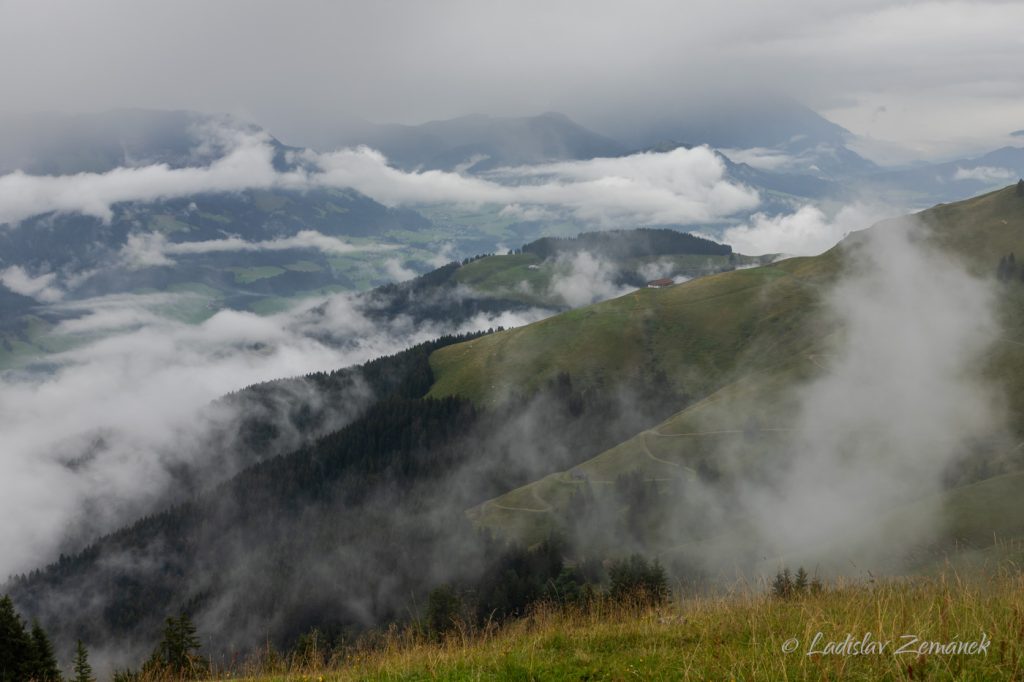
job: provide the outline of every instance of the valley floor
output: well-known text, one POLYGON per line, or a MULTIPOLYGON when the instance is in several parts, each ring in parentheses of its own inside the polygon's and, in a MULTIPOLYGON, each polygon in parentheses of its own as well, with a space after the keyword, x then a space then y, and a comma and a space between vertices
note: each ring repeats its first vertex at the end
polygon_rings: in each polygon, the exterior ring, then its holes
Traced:
POLYGON ((870 680, 995 680, 1024 678, 1024 577, 1018 572, 1003 572, 983 580, 965 580, 954 575, 872 583, 849 583, 830 586, 821 593, 782 599, 745 585, 724 596, 689 598, 658 609, 637 609, 599 605, 586 612, 543 610, 490 634, 454 636, 443 643, 430 643, 414 636, 394 633, 373 649, 355 652, 328 669, 252 677, 253 682, 363 680, 870 680))

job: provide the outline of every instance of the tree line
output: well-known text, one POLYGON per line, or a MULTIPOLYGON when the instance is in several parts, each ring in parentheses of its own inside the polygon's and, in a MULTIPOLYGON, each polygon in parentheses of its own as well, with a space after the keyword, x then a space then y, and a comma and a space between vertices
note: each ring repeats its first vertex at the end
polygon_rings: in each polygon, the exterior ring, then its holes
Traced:
POLYGON ((524 253, 529 253, 545 259, 568 253, 588 251, 619 258, 646 257, 680 254, 711 255, 727 256, 732 254, 732 247, 690 234, 662 228, 639 228, 632 230, 614 230, 582 233, 575 237, 544 237, 524 245, 520 250, 524 253))

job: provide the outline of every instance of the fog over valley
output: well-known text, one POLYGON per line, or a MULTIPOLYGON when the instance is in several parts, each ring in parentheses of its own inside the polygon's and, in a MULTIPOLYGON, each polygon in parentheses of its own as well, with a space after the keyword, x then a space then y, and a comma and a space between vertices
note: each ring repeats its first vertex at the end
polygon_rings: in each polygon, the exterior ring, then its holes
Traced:
POLYGON ((324 679, 897 679, 1018 679, 1024 468, 1024 122, 1020 5, 1001 2, 523 2, 200 2, 1 0, 0 5, 0 222, 0 682, 324 679), (913 657, 849 654, 848 642, 899 641, 910 633, 927 644, 913 657))

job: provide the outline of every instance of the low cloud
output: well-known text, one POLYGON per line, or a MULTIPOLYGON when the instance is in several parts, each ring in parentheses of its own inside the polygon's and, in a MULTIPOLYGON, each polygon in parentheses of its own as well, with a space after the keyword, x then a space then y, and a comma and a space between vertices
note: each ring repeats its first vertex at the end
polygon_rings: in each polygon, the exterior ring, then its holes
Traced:
POLYGON ((819 347, 810 359, 825 371, 799 391, 799 414, 787 451, 791 459, 776 466, 780 473, 776 486, 749 485, 741 495, 769 546, 831 548, 832 560, 841 562, 846 552, 869 565, 895 561, 915 543, 928 543, 941 528, 943 515, 934 495, 943 491, 945 474, 962 458, 975 455, 979 445, 1005 429, 996 389, 979 376, 978 365, 1000 333, 995 311, 996 296, 989 283, 970 276, 958 262, 928 246, 923 228, 911 220, 871 231, 847 249, 848 271, 824 299, 840 330, 830 347, 819 347), (878 514, 914 502, 917 513, 900 516, 903 527, 877 530, 878 514))
POLYGON ((1017 174, 1013 170, 999 167, 983 166, 978 166, 970 169, 958 167, 954 175, 954 180, 958 181, 969 180, 990 183, 1007 181, 1016 178, 1017 174))
POLYGON ((648 281, 667 278, 671 278, 677 283, 689 281, 690 277, 676 275, 677 265, 671 258, 661 258, 642 264, 638 269, 638 274, 648 281))
POLYGON ((599 221, 630 219, 647 224, 689 223, 715 221, 739 211, 755 208, 760 200, 756 190, 728 181, 723 161, 707 145, 689 149, 681 147, 662 153, 650 152, 621 157, 561 162, 495 170, 487 176, 506 182, 523 182, 515 186, 516 198, 504 202, 568 207, 577 218, 599 221))
POLYGON ((384 245, 357 246, 340 239, 311 230, 303 230, 292 236, 256 242, 247 241, 237 237, 229 237, 224 239, 177 243, 171 242, 162 234, 153 232, 130 234, 120 253, 120 260, 129 267, 138 268, 173 264, 172 256, 230 252, 278 251, 297 249, 315 249, 329 255, 390 248, 384 245))
POLYGON ((404 282, 414 278, 418 275, 414 270, 404 267, 399 258, 391 258, 384 261, 385 272, 389 278, 396 282, 404 282))
POLYGON ((774 253, 796 256, 816 255, 832 247, 850 233, 868 227, 893 212, 882 207, 863 204, 852 204, 843 207, 830 216, 817 206, 805 205, 794 213, 771 216, 761 213, 754 214, 747 224, 725 229, 721 240, 732 246, 737 252, 750 255, 760 255, 774 253))
POLYGON ((214 399, 257 382, 354 365, 441 335, 500 326, 518 326, 550 314, 540 310, 479 316, 458 325, 441 321, 417 324, 404 317, 385 320, 364 316, 358 297, 341 294, 288 313, 265 317, 241 311, 221 310, 201 324, 191 325, 164 317, 160 311, 194 294, 117 295, 57 304, 63 312, 77 316, 61 323, 54 332, 76 342, 74 350, 45 356, 46 368, 4 372, 0 384, 0 450, 3 454, 3 474, 0 478, 0 548, 0 575, 6 576, 36 567, 75 547, 63 544, 69 538, 82 540, 110 530, 144 512, 171 489, 175 472, 186 466, 227 466, 202 460, 214 399))
POLYGON ((79 213, 107 220, 112 217, 112 205, 122 202, 158 200, 212 192, 229 192, 280 186, 301 186, 301 178, 276 172, 272 164, 274 151, 266 135, 237 133, 234 137, 234 146, 226 155, 205 167, 172 168, 164 164, 136 167, 122 167, 103 173, 83 173, 55 176, 36 176, 17 171, 0 177, 0 223, 13 223, 32 216, 50 212, 79 213))
POLYGON ((782 169, 793 163, 794 159, 791 155, 774 149, 759 147, 745 149, 721 149, 720 151, 733 161, 737 163, 743 163, 757 169, 770 171, 782 169))
POLYGON ((47 273, 32 277, 23 267, 15 265, 0 271, 0 282, 13 292, 47 303, 58 301, 63 297, 63 292, 56 284, 56 273, 47 273))
POLYGON ((450 242, 446 242, 441 247, 437 253, 427 262, 435 268, 439 268, 455 260, 456 258, 456 247, 454 243, 450 242))
POLYGON ((436 170, 406 172, 389 166, 385 156, 367 146, 321 154, 309 150, 290 156, 300 167, 283 173, 272 165, 275 151, 266 134, 237 131, 207 133, 219 143, 230 139, 230 149, 219 159, 204 167, 171 168, 164 164, 61 176, 32 176, 19 171, 0 177, 0 223, 12 223, 47 212, 80 213, 109 221, 113 205, 122 202, 160 200, 206 193, 266 189, 304 190, 318 188, 352 188, 386 204, 497 204, 530 216, 531 211, 562 211, 581 219, 608 222, 672 224, 716 221, 736 212, 755 208, 760 201, 756 190, 728 181, 723 162, 708 147, 682 148, 662 153, 642 153, 620 158, 606 158, 497 170, 482 178, 436 170))
POLYGON ((612 264, 586 251, 582 251, 561 259, 556 264, 556 273, 552 278, 550 285, 550 293, 564 300, 566 304, 576 307, 620 296, 630 292, 633 288, 617 283, 618 269, 612 264))

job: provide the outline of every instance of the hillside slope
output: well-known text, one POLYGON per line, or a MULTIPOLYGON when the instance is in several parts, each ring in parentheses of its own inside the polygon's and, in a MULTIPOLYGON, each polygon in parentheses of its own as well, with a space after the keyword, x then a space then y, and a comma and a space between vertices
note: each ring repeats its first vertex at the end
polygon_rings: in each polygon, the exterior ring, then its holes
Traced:
MULTIPOLYGON (((676 414, 572 469, 551 474, 468 511, 475 523, 506 536, 535 542, 550 532, 579 533, 581 513, 593 514, 602 499, 627 517, 635 507, 622 498, 623 485, 632 477, 653 487, 664 502, 711 489, 730 497, 739 493, 727 483, 772 476, 772 468, 785 461, 803 387, 827 374, 842 337, 825 304, 830 285, 838 281, 869 233, 861 233, 819 257, 788 260, 760 268, 725 273, 661 290, 646 290, 522 327, 441 349, 430 358, 437 378, 432 395, 463 395, 483 404, 500 403, 506 396, 531 391, 544 378, 565 371, 586 390, 602 391, 608 377, 655 373, 672 386, 681 386, 687 405, 676 414)), ((1016 481, 1021 469, 1019 415, 1024 414, 1024 291, 1013 281, 997 288, 1000 334, 980 361, 979 376, 997 387, 1007 418, 1007 428, 990 434, 942 473, 944 489, 900 509, 878 509, 878 523, 884 527, 902 514, 915 521, 897 527, 924 527, 926 518, 941 508, 950 519, 940 531, 903 537, 913 566, 924 568, 955 547, 985 549, 995 535, 1008 540, 1024 534, 1024 508, 1005 481, 1016 481)), ((975 274, 991 280, 1001 256, 1024 249, 1024 199, 1011 187, 956 204, 937 206, 917 215, 931 244, 975 274)), ((633 519, 643 543, 669 559, 721 552, 722 547, 753 546, 749 519, 740 514, 717 525, 719 531, 663 533, 665 520, 633 519)), ((869 531, 835 545, 763 548, 769 569, 774 555, 864 557, 864 546, 883 543, 869 531)), ((726 553, 732 565, 748 565, 763 558, 731 550, 726 553)), ((907 229, 893 220, 875 227, 875 231, 907 229)), ((874 566, 893 570, 900 562, 880 559, 874 566)), ((664 505, 647 503, 651 514, 665 514, 664 505)), ((685 505, 672 513, 692 516, 698 511, 685 505)), ((617 520, 605 518, 606 530, 617 520)))
MULTIPOLYGON (((866 396, 875 424, 841 424, 835 444, 859 458, 866 449, 887 476, 866 480, 887 489, 855 488, 865 499, 851 499, 845 483, 858 481, 856 467, 827 479, 801 479, 801 469, 787 466, 809 387, 827 375, 849 330, 828 304, 838 284, 857 271, 871 233, 855 235, 827 254, 716 274, 662 289, 644 289, 519 328, 462 341, 447 338, 380 362, 395 379, 347 425, 295 450, 262 460, 223 482, 197 481, 188 502, 143 519, 7 586, 19 607, 65 642, 79 638, 129 660, 150 647, 164 616, 186 610, 213 637, 211 648, 228 652, 268 638, 281 645, 318 626, 344 637, 417 611, 437 585, 453 584, 464 590, 481 622, 521 613, 555 578, 575 581, 571 572, 635 552, 658 556, 675 579, 712 581, 825 554, 833 563, 813 563, 824 571, 854 556, 857 570, 930 570, 957 544, 976 551, 961 561, 1001 551, 987 538, 1013 538, 1024 530, 1017 486, 1024 467, 1018 416, 1024 407, 1024 280, 1006 277, 1006 248, 1024 253, 1024 198, 1012 187, 957 206, 937 207, 919 217, 933 226, 929 241, 983 276, 1000 304, 999 341, 970 365, 942 363, 943 336, 961 334, 957 311, 941 308, 954 322, 932 328, 905 306, 896 310, 927 331, 892 362, 855 364, 852 389, 900 371, 900 363, 1002 384, 1007 428, 983 432, 968 417, 989 407, 967 392, 947 413, 916 409, 953 385, 916 373, 926 392, 902 385, 866 396), (968 457, 896 470, 903 439, 923 454, 960 448, 968 457), (533 556, 496 541, 479 527, 532 544, 554 530, 568 541, 541 543, 533 556), (795 519, 768 492, 805 498, 795 519), (70 614, 64 605, 87 591, 94 599, 70 614), (764 532, 774 528, 813 532, 773 536, 764 532), (913 485, 922 472, 934 486, 913 485), (135 653, 121 644, 134 639, 135 653)), ((909 271, 901 284, 939 293, 958 305, 984 307, 981 299, 955 297, 941 259, 918 264, 897 252, 892 260, 909 271)), ((912 330, 889 314, 875 336, 912 330)), ((885 280, 868 298, 899 298, 900 288, 885 280)), ((841 417, 847 390, 817 402, 834 403, 841 417)), ((258 418, 243 428, 257 437, 268 432, 258 418)))

